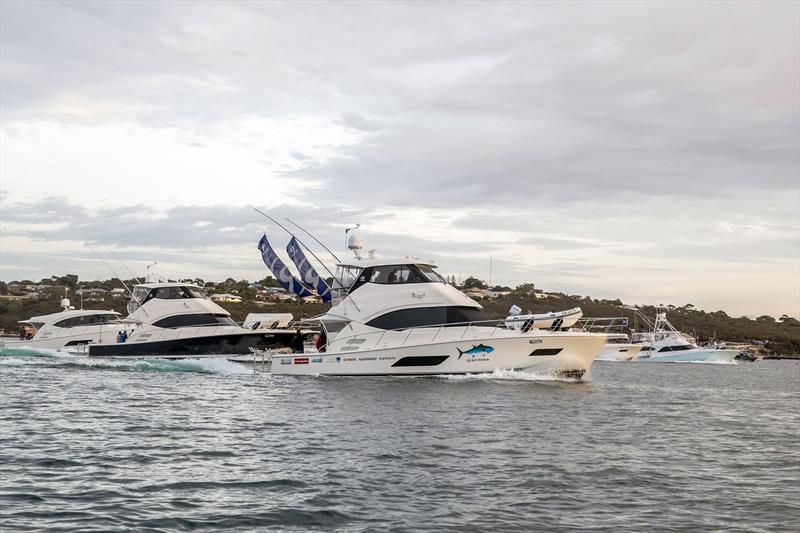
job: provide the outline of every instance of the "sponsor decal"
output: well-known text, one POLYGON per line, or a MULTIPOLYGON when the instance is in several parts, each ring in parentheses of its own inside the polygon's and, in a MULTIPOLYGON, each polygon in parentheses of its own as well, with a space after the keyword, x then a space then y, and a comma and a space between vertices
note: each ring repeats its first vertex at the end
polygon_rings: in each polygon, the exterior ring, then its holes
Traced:
POLYGON ((359 361, 375 361, 378 359, 375 357, 361 357, 360 356, 359 361))
POLYGON ((470 364, 468 363, 481 362, 486 362, 490 361, 490 359, 485 357, 470 357, 472 358, 465 359, 465 363, 470 364))
POLYGON ((284 365, 288 365, 292 364, 292 360, 288 358, 282 358, 281 360, 281 364, 284 365))
POLYGON ((396 360, 396 357, 392 356, 382 356, 377 359, 381 360, 396 360))
POLYGON ((294 361, 293 361, 295 365, 306 364, 310 363, 308 358, 294 358, 294 361))
POLYGON ((338 356, 336 358, 336 362, 338 363, 342 362, 342 358, 338 356))
POLYGON ((313 358, 311 359, 311 363, 322 363, 323 361, 324 360, 320 357, 316 357, 318 358, 313 358))
POLYGON ((467 350, 461 350, 457 348, 459 355, 458 359, 461 359, 463 355, 474 356, 485 356, 490 353, 494 351, 493 347, 482 344, 477 345, 473 345, 473 347, 467 350))
POLYGON ((529 342, 529 344, 540 344, 544 341, 541 339, 530 339, 529 342))
POLYGON ((357 361, 357 358, 353 357, 346 357, 342 359, 344 360, 342 361, 347 362, 353 362, 357 361))

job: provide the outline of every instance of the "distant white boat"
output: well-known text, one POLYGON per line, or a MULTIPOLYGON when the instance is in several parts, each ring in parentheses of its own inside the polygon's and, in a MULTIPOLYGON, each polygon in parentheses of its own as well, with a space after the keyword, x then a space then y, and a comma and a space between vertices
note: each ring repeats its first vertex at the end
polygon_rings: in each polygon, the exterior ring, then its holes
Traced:
POLYGON ((654 324, 644 317, 647 322, 652 324, 652 331, 644 332, 634 332, 631 337, 632 343, 640 345, 641 349, 635 360, 643 362, 695 362, 718 363, 732 363, 738 354, 739 350, 722 349, 714 347, 701 347, 693 343, 682 333, 675 328, 667 319, 665 310, 658 310, 654 324))
POLYGON ((613 361, 632 361, 640 352, 642 345, 623 341, 629 340, 627 335, 620 335, 619 339, 615 342, 613 340, 605 345, 598 356, 596 360, 613 361))
POLYGON ((537 314, 529 314, 525 315, 519 314, 520 309, 516 306, 512 306, 509 316, 505 320, 506 329, 520 330, 524 332, 533 329, 565 330, 575 325, 583 315, 582 311, 580 307, 558 312, 552 312, 537 314))

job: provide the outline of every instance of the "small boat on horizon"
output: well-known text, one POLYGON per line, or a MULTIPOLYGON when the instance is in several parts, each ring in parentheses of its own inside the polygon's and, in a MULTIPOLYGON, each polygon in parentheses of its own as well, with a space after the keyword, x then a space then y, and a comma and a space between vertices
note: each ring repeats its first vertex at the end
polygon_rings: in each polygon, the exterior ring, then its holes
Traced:
POLYGON ((686 335, 679 331, 668 321, 665 310, 658 308, 654 322, 637 311, 646 324, 650 325, 650 331, 638 332, 632 332, 631 342, 641 346, 640 352, 634 360, 644 362, 695 362, 718 363, 733 363, 739 354, 738 350, 725 349, 714 346, 701 347, 688 339, 686 335))

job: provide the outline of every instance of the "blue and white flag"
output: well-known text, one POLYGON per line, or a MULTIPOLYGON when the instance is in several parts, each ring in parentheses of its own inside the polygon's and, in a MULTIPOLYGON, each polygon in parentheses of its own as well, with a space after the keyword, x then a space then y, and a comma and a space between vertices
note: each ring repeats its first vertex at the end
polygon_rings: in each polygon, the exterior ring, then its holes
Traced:
POLYGON ((331 302, 330 288, 323 278, 316 271, 306 257, 295 237, 292 237, 286 249, 289 256, 296 266, 300 274, 300 280, 306 287, 313 288, 318 294, 324 302, 331 302))
POLYGON ((283 262, 277 255, 267 239, 265 234, 259 242, 258 247, 261 252, 263 261, 272 273, 275 275, 276 279, 284 288, 293 292, 298 296, 302 298, 314 295, 294 277, 283 262))

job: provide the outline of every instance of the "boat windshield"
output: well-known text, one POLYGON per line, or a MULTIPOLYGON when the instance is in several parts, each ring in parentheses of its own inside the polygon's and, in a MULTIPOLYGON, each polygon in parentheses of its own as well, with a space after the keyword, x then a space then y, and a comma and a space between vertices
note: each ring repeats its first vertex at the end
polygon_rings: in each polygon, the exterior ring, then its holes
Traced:
POLYGON ((336 271, 336 281, 340 284, 342 289, 349 289, 354 283, 363 270, 362 267, 347 265, 338 265, 336 271))
POLYGON ((437 282, 446 283, 445 279, 435 271, 435 267, 427 265, 418 264, 417 267, 431 282, 437 282))
POLYGON ((175 286, 158 287, 154 288, 139 286, 134 287, 131 299, 127 305, 129 314, 134 312, 145 303, 153 298, 170 300, 175 299, 207 299, 206 295, 196 287, 175 285, 175 286))
POLYGON ((161 299, 189 299, 193 298, 204 299, 207 297, 203 293, 196 289, 186 286, 171 286, 167 287, 161 287, 153 289, 150 297, 161 299))

